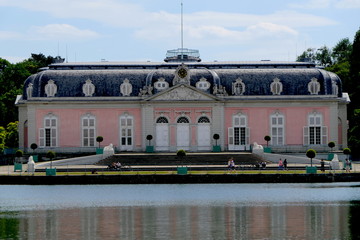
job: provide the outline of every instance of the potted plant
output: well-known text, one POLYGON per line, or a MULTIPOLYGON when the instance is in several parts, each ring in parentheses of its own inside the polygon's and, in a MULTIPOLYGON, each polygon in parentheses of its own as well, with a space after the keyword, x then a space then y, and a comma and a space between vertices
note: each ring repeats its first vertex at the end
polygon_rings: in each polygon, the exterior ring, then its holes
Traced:
POLYGON ((264 139, 267 143, 267 147, 265 149, 264 147, 264 152, 269 153, 271 153, 271 148, 268 147, 269 140, 270 141, 271 141, 271 137, 268 135, 267 134, 264 138, 264 139))
POLYGON ((220 136, 219 134, 215 134, 213 135, 213 139, 214 139, 216 143, 215 142, 215 146, 213 146, 213 152, 220 152, 221 150, 221 146, 218 146, 217 141, 219 140, 220 136))
POLYGON ((56 153, 52 151, 48 151, 46 154, 46 157, 50 159, 51 163, 50 161, 50 169, 47 168, 46 171, 46 175, 48 176, 52 176, 56 175, 56 168, 53 169, 52 166, 52 160, 55 158, 56 154, 56 153))
POLYGON ((38 162, 38 157, 39 156, 35 155, 35 151, 38 147, 39 146, 35 143, 32 143, 30 146, 30 147, 33 151, 33 154, 32 154, 34 162, 38 162))
POLYGON ((316 173, 317 170, 315 166, 314 168, 312 165, 312 160, 316 155, 316 151, 313 149, 309 149, 308 151, 307 149, 306 156, 311 159, 311 167, 306 166, 306 173, 316 173))
POLYGON ((153 138, 153 136, 151 135, 147 135, 146 138, 147 141, 148 139, 149 143, 147 147, 146 145, 146 152, 150 153, 154 152, 154 148, 155 147, 151 146, 151 141, 153 138))
POLYGON ((332 153, 332 150, 335 146, 335 142, 332 141, 328 143, 328 147, 331 149, 329 154, 328 155, 328 160, 332 160, 334 156, 334 153, 332 153))
POLYGON ((345 170, 346 168, 346 160, 349 160, 350 164, 349 168, 352 169, 351 160, 350 162, 349 156, 351 153, 351 152, 350 148, 344 148, 343 150, 343 154, 347 155, 346 159, 345 160, 344 162, 343 160, 344 168, 345 170))
POLYGON ((23 151, 21 150, 17 150, 15 153, 14 169, 14 171, 20 170, 21 172, 22 170, 22 164, 21 159, 23 155, 23 151))
POLYGON ((183 160, 186 156, 186 154, 185 150, 181 149, 177 151, 177 157, 180 158, 181 162, 181 164, 182 166, 177 168, 177 173, 181 175, 186 175, 187 173, 187 167, 183 166, 183 160))
POLYGON ((96 138, 96 142, 98 142, 98 148, 96 150, 96 154, 103 154, 103 150, 100 146, 100 143, 104 140, 102 136, 97 136, 96 138))

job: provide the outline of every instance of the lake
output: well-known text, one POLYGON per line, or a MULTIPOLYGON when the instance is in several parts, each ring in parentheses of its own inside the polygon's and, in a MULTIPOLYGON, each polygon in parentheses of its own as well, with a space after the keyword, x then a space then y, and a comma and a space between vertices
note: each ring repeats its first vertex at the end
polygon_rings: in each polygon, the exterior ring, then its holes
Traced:
POLYGON ((27 185, 0 185, 0 239, 195 239, 353 239, 360 238, 360 183, 346 183, 282 184, 184 184, 142 185, 54 185, 31 186, 27 185))

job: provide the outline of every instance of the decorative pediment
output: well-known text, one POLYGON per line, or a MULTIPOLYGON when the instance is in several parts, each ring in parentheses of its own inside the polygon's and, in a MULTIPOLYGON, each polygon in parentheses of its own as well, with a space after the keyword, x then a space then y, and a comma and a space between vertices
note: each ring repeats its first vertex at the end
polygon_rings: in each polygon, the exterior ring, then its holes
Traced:
POLYGON ((153 97, 153 98, 147 100, 157 101, 160 100, 182 100, 186 101, 199 100, 212 100, 217 99, 205 93, 190 86, 184 85, 179 85, 173 88, 172 88, 167 91, 162 92, 154 96, 153 97))

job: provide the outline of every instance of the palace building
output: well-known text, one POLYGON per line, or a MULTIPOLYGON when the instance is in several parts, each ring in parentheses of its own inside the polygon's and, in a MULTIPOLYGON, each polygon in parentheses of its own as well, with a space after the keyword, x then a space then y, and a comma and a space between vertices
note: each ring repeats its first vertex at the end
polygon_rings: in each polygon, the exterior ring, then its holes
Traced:
POLYGON ((270 61, 248 62, 201 62, 198 51, 186 49, 169 51, 164 62, 108 62, 86 63, 55 63, 31 76, 25 81, 23 95, 18 97, 16 101, 19 111, 19 146, 27 151, 32 143, 36 143, 40 149, 61 152, 93 151, 97 146, 96 137, 101 135, 104 139, 103 146, 112 143, 117 151, 145 151, 147 145, 152 145, 155 151, 174 152, 179 149, 195 152, 210 151, 216 143, 221 146, 221 151, 237 151, 250 150, 252 143, 265 144, 264 135, 272 136, 269 144, 274 151, 281 152, 305 151, 309 148, 325 149, 329 141, 334 141, 338 150, 347 147, 347 105, 350 100, 347 94, 342 92, 342 83, 337 75, 316 67, 314 63, 302 62, 274 62, 270 61), (217 141, 212 138, 214 134, 221 136, 217 141), (154 136, 150 142, 145 138, 149 135, 154 136))

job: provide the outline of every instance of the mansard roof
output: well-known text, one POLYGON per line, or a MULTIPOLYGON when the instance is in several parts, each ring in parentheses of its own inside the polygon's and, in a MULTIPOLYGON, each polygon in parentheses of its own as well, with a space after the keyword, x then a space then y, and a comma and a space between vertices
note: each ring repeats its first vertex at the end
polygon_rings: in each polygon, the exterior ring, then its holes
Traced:
MULTIPOLYGON (((47 97, 45 87, 51 79, 57 88, 55 97, 85 97, 83 86, 89 79, 95 90, 91 97, 142 97, 159 93, 161 91, 154 88, 154 83, 161 79, 168 83, 169 87, 173 87, 177 72, 182 63, 128 62, 99 62, 97 63, 59 63, 50 65, 47 69, 29 77, 25 82, 24 86, 23 99, 28 99, 27 89, 31 84, 32 88, 31 97, 47 97), (124 96, 120 89, 126 78, 130 82, 131 88, 131 94, 124 96), (142 94, 147 87, 152 89, 147 94, 142 94)), ((342 97, 341 79, 335 74, 315 67, 314 63, 261 61, 259 62, 190 62, 185 65, 190 77, 188 84, 193 87, 203 78, 211 85, 205 92, 209 94, 220 95, 224 98, 233 96, 233 83, 241 81, 246 87, 241 95, 248 96, 269 96, 274 94, 269 86, 278 78, 283 86, 280 95, 310 95, 308 84, 314 78, 320 85, 318 95, 333 95, 334 82, 338 89, 337 96, 342 97), (216 89, 220 88, 225 90, 225 94, 219 94, 216 89)))

